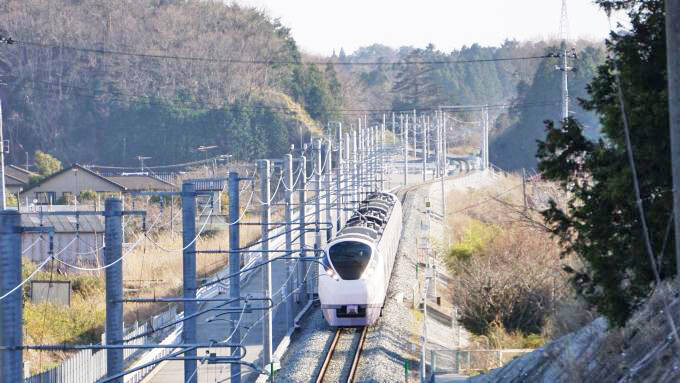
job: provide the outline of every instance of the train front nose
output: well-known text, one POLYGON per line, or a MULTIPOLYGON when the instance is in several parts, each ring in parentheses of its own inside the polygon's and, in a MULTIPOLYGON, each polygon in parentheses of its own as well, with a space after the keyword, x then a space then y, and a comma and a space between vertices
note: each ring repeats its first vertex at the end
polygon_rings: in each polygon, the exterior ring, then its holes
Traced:
POLYGON ((362 326, 373 323, 369 304, 375 300, 373 296, 375 292, 370 279, 362 278, 370 263, 372 254, 372 250, 369 245, 358 241, 343 241, 332 245, 328 251, 328 265, 325 274, 320 277, 319 290, 319 295, 322 305, 322 312, 328 323, 333 326, 362 326))

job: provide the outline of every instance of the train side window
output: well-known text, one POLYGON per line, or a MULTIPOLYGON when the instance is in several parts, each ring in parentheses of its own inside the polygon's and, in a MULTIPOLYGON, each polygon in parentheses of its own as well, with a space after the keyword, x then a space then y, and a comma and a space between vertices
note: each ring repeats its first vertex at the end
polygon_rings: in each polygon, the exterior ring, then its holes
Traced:
POLYGON ((332 246, 329 250, 329 254, 331 262, 335 269, 343 280, 356 280, 360 278, 367 266, 371 258, 371 249, 368 245, 358 242, 347 241, 338 243, 332 246))

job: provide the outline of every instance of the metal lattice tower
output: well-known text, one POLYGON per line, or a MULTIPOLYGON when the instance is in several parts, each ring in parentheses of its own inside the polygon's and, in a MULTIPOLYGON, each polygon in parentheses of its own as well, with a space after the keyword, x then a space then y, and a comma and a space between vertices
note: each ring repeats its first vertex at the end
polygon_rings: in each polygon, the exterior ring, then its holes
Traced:
POLYGON ((562 4, 560 26, 561 50, 560 54, 561 62, 561 66, 556 66, 556 70, 562 71, 562 88, 561 92, 562 108, 562 120, 566 120, 569 116, 569 105, 568 82, 568 72, 574 70, 574 68, 568 66, 568 57, 577 57, 573 51, 569 52, 568 53, 567 46, 569 35, 569 24, 567 10, 567 0, 562 0, 562 4))
POLYGON ((567 0, 562 0, 560 27, 559 34, 561 42, 566 44, 569 39, 569 23, 567 9, 567 0))

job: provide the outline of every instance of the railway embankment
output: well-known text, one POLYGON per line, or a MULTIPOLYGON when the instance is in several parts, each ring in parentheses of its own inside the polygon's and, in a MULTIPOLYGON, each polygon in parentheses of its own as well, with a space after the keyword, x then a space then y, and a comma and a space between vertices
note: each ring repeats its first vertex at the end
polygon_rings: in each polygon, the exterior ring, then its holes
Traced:
POLYGON ((606 383, 649 382, 671 383, 680 381, 679 343, 675 339, 665 311, 664 300, 677 324, 680 317, 680 283, 676 281, 672 284, 666 284, 659 288, 649 301, 640 308, 624 328, 616 329, 609 329, 605 318, 599 318, 580 329, 549 343, 543 348, 515 359, 503 367, 469 379, 471 383, 520 382, 549 382, 553 383, 590 382, 606 383))

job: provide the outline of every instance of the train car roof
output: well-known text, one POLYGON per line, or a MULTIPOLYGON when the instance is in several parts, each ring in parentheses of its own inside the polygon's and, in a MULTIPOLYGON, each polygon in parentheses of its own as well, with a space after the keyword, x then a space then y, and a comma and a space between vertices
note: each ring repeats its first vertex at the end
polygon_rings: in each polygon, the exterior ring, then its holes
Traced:
POLYGON ((386 226, 392 210, 394 206, 398 201, 394 195, 382 192, 376 192, 368 195, 366 199, 362 201, 360 206, 348 220, 345 227, 339 231, 336 239, 349 239, 353 238, 362 239, 369 239, 375 242, 379 240, 386 226))

